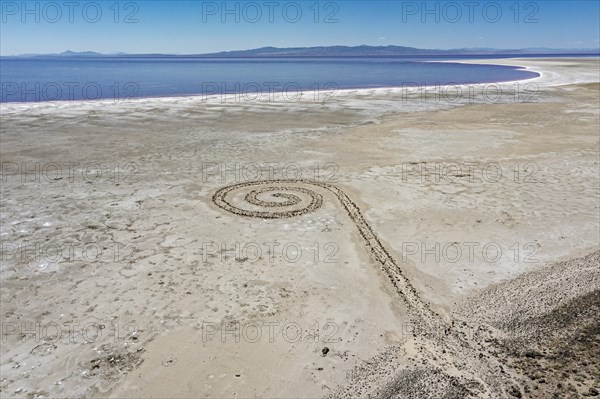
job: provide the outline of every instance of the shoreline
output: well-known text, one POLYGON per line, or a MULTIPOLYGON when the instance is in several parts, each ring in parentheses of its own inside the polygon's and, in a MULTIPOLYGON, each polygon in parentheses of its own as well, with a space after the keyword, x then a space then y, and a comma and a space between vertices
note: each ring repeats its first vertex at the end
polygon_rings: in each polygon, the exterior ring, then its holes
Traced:
MULTIPOLYGON (((516 80, 469 83, 438 85, 398 86, 390 86, 367 88, 347 88, 336 90, 301 90, 301 100, 291 100, 285 99, 282 92, 270 92, 261 94, 261 99, 257 101, 241 101, 247 104, 268 104, 321 103, 317 101, 306 100, 303 98, 313 98, 317 93, 325 96, 333 94, 333 99, 337 96, 343 97, 360 96, 370 94, 402 94, 408 90, 416 87, 423 90, 428 90, 442 87, 479 88, 489 85, 513 85, 517 83, 525 83, 541 81, 545 80, 545 74, 533 65, 517 65, 511 61, 520 60, 528 61, 543 60, 552 61, 566 59, 570 57, 544 57, 542 58, 513 58, 491 59, 423 61, 429 63, 450 63, 482 65, 510 66, 539 74, 540 76, 516 80), (263 96, 270 99, 262 100, 263 96), (510 61, 502 63, 503 60, 510 61)), ((114 99, 106 98, 94 100, 65 100, 30 102, 1 102, 0 107, 9 107, 11 112, 17 108, 27 109, 47 107, 61 107, 67 104, 74 104, 74 106, 91 105, 106 105, 117 104, 124 105, 133 104, 152 105, 156 103, 172 102, 189 103, 214 103, 214 100, 219 100, 218 104, 231 104, 239 103, 236 98, 242 96, 242 93, 226 93, 205 95, 201 93, 187 95, 165 96, 139 97, 124 99, 114 99)), ((551 86, 562 84, 554 82, 551 86)))
MULTIPOLYGON (((238 100, 242 93, 227 93, 206 95, 196 94, 173 96, 144 97, 125 99, 71 100, 65 100, 34 102, 6 102, 0 103, 0 112, 5 113, 13 113, 24 112, 35 109, 70 108, 74 109, 116 105, 122 106, 133 105, 153 107, 160 104, 171 103, 181 104, 230 105, 234 104, 257 105, 271 104, 275 105, 314 104, 335 104, 337 99, 349 99, 354 96, 377 95, 411 95, 415 92, 408 93, 408 89, 415 88, 426 91, 443 87, 458 87, 462 90, 467 89, 481 89, 488 85, 510 86, 516 84, 524 84, 533 83, 538 84, 542 87, 555 87, 564 85, 590 83, 597 81, 597 77, 576 78, 571 76, 567 77, 548 70, 542 65, 546 62, 566 61, 579 58, 569 57, 545 57, 541 58, 512 58, 490 59, 456 60, 424 61, 438 63, 457 63, 483 65, 511 66, 540 74, 536 77, 518 80, 450 85, 428 85, 396 87, 352 88, 336 90, 302 90, 300 99, 291 101, 283 97, 283 92, 277 92, 262 94, 260 100, 256 101, 238 100), (331 101, 317 101, 311 100, 318 94, 325 96, 331 95, 331 101), (268 97, 265 101, 261 98, 268 97)), ((461 105, 456 101, 446 101, 447 105, 461 105)), ((581 57, 587 59, 597 57, 581 57)))
MULTIPOLYGON (((373 94, 401 94, 404 89, 418 87, 426 90, 433 88, 450 86, 463 88, 474 87, 480 87, 492 84, 509 85, 517 83, 541 82, 546 83, 548 88, 562 85, 594 82, 593 79, 578 81, 569 80, 564 82, 558 81, 545 82, 548 78, 547 73, 537 65, 533 65, 537 62, 576 59, 592 59, 600 56, 588 56, 524 57, 461 59, 433 60, 422 60, 418 62, 427 63, 448 63, 482 65, 509 66, 536 73, 541 76, 516 80, 438 85, 396 86, 390 86, 367 88, 347 88, 336 90, 301 90, 302 96, 310 97, 317 93, 329 94, 334 93, 343 96, 373 94), (516 65, 513 61, 524 61, 524 63, 516 65)), ((0 107, 6 107, 39 108, 45 105, 52 106, 62 106, 66 104, 85 105, 101 105, 138 103, 167 102, 201 102, 208 103, 215 99, 222 98, 221 104, 226 104, 232 98, 239 97, 242 93, 226 93, 205 95, 201 93, 195 93, 186 95, 139 97, 118 100, 107 98, 88 100, 68 100, 20 102, 0 102, 0 107)), ((254 101, 246 101, 247 104, 282 103, 305 103, 310 101, 301 100, 297 101, 281 100, 254 101)), ((267 96, 276 96, 281 99, 283 92, 270 92, 267 96)), ((559 77, 555 73, 553 77, 559 77)))

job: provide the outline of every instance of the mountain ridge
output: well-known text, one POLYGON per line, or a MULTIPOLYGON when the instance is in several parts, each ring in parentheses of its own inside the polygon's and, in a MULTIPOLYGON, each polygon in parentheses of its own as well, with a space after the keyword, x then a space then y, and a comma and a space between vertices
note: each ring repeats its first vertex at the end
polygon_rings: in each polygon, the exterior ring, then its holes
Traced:
POLYGON ((246 57, 339 57, 398 56, 425 56, 474 55, 509 55, 530 54, 534 55, 555 54, 600 54, 600 49, 583 48, 579 49, 526 48, 520 49, 470 48, 445 49, 424 49, 396 45, 380 46, 371 46, 367 45, 351 46, 333 45, 335 46, 289 47, 283 48, 268 46, 254 49, 226 51, 213 53, 191 54, 169 54, 159 53, 139 54, 118 52, 120 53, 107 54, 91 51, 85 51, 79 52, 68 50, 61 53, 39 54, 24 54, 10 57, 199 57, 229 58, 246 57))

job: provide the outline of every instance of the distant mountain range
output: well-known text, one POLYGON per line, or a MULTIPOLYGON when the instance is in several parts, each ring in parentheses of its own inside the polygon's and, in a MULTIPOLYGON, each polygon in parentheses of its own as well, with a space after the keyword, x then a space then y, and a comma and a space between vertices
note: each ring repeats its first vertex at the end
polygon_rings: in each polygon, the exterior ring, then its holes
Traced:
POLYGON ((394 56, 425 55, 456 55, 499 54, 526 54, 537 53, 541 54, 568 53, 578 53, 581 51, 592 53, 598 53, 600 49, 578 49, 574 50, 541 48, 517 49, 502 50, 489 48, 468 48, 444 50, 436 49, 422 49, 410 47, 398 46, 371 46, 363 45, 354 47, 342 46, 331 46, 288 48, 265 47, 251 50, 232 51, 209 54, 205 54, 205 56, 226 57, 260 57, 281 56, 298 57, 313 56, 317 57, 348 56, 394 56))
POLYGON ((478 48, 465 48, 444 50, 440 49, 423 49, 400 46, 372 46, 362 45, 360 46, 330 46, 285 48, 265 47, 255 49, 202 54, 177 55, 173 54, 132 54, 124 53, 104 54, 91 51, 78 52, 66 51, 62 53, 46 54, 24 54, 16 57, 195 57, 199 58, 206 57, 231 58, 280 57, 357 57, 380 56, 440 56, 463 55, 483 55, 556 54, 600 54, 600 49, 562 49, 540 48, 508 49, 478 48))

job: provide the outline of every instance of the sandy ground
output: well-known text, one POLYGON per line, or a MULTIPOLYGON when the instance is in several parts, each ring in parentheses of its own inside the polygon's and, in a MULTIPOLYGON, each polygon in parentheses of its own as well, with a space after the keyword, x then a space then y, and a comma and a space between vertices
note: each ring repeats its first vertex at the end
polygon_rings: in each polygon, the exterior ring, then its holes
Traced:
POLYGON ((275 100, 256 103, 215 98, 205 102, 198 98, 151 99, 125 102, 1 104, 2 340, 0 389, 3 397, 211 397, 401 397, 574 397, 598 394, 600 379, 595 355, 600 345, 594 309, 598 309, 600 221, 599 131, 600 83, 598 59, 513 59, 487 62, 521 65, 542 74, 529 82, 463 87, 461 93, 430 88, 426 93, 399 89, 348 90, 317 101, 310 92, 300 101, 275 100))

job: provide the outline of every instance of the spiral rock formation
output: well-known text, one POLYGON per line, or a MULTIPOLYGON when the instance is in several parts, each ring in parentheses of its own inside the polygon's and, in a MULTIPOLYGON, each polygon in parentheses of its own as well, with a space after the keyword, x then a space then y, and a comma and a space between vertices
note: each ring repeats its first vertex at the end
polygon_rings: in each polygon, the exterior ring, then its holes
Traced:
POLYGON ((357 228, 359 233, 363 238, 370 253, 381 267, 402 298, 407 302, 411 311, 416 312, 422 322, 437 328, 445 323, 441 317, 430 308, 429 304, 423 301, 398 264, 386 249, 365 219, 359 208, 344 191, 333 185, 315 181, 299 179, 292 180, 275 180, 246 182, 224 187, 216 192, 212 199, 215 205, 231 213, 246 217, 269 219, 289 218, 310 213, 320 208, 323 203, 323 197, 315 189, 325 189, 334 195, 339 201, 357 228))

